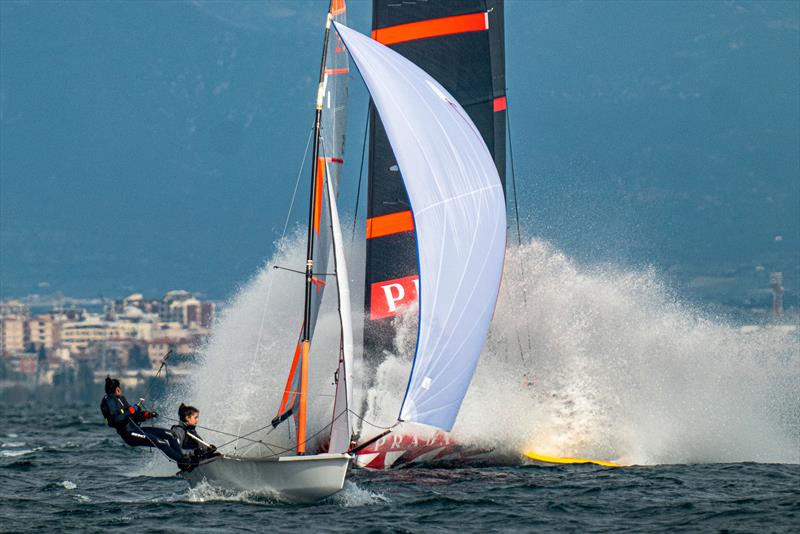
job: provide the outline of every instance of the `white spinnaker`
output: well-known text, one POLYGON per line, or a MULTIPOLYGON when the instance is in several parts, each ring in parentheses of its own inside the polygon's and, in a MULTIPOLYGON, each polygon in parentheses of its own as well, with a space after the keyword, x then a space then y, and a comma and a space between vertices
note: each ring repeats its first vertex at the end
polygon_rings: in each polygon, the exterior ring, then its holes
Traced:
MULTIPOLYGON (((330 211, 332 236, 333 240, 334 261, 339 301, 339 311, 341 323, 341 356, 337 372, 338 381, 336 391, 329 449, 330 453, 342 453, 349 450, 352 431, 348 408, 352 406, 353 338, 348 271, 345 259, 340 221, 333 186, 330 180, 326 180, 330 211)), ((325 170, 330 177, 329 164, 325 170)))
POLYGON ((442 86, 421 69, 394 51, 341 24, 334 24, 359 69, 377 108, 398 162, 410 200, 417 235, 420 279, 418 341, 410 378, 398 419, 426 424, 449 431, 453 425, 477 364, 493 313, 500 283, 506 239, 505 201, 500 180, 493 159, 477 129, 461 106, 442 86))

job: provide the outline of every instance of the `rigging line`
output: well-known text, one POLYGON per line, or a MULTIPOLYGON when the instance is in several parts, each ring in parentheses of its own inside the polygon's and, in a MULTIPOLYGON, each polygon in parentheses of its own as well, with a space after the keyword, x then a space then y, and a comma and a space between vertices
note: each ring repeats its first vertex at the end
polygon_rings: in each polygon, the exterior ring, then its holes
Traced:
MULTIPOLYGON (((275 427, 270 424, 252 431, 246 434, 237 436, 235 439, 229 441, 222 444, 217 447, 219 449, 232 443, 245 439, 249 436, 256 433, 268 428, 272 428, 266 434, 265 436, 270 434, 275 427)), ((236 448, 233 449, 236 450, 236 448)))
MULTIPOLYGON (((273 269, 279 269, 299 274, 301 274, 306 275, 305 271, 302 271, 275 265, 274 264, 273 269)), ((330 273, 314 273, 313 272, 314 276, 334 276, 337 274, 334 272, 330 273)))
MULTIPOLYGON (((306 439, 302 444, 307 444, 322 433, 330 428, 332 429, 334 423, 343 415, 347 413, 347 411, 343 411, 337 416, 329 423, 325 425, 318 431, 306 439)), ((294 445, 290 447, 282 450, 272 455, 266 457, 276 457, 282 454, 296 449, 297 445, 294 445)))
POLYGON ((357 218, 360 199, 360 195, 363 173, 363 169, 365 157, 366 149, 367 136, 369 128, 370 110, 369 104, 366 117, 363 141, 362 146, 361 161, 359 169, 359 177, 357 189, 357 194, 355 202, 355 209, 353 219, 353 224, 351 240, 351 258, 353 251, 352 249, 355 242, 355 237, 357 218))
MULTIPOLYGON (((260 443, 267 446, 273 446, 278 447, 278 445, 272 444, 267 443, 262 440, 257 440, 239 436, 235 434, 212 428, 199 425, 196 425, 196 427, 201 429, 220 434, 241 439, 252 442, 253 444, 260 443)), ((180 423, 181 421, 177 419, 171 418, 167 416, 158 416, 161 418, 171 421, 180 423)))
POLYGON ((145 399, 149 398, 149 394, 153 385, 154 381, 159 377, 161 372, 165 367, 169 358, 173 355, 173 350, 170 349, 167 353, 162 359, 161 364, 156 373, 149 381, 144 396, 140 398, 140 402, 143 402, 145 399))
MULTIPOLYGON (((520 219, 518 206, 517 183, 515 171, 510 114, 510 105, 506 88, 506 122, 508 135, 509 153, 511 162, 513 199, 514 197, 515 218, 518 246, 521 250, 521 242, 520 219)), ((523 307, 526 312, 528 309, 527 298, 526 275, 523 261, 520 256, 519 263, 522 280, 522 285, 523 307)), ((532 351, 531 337, 529 328, 526 328, 528 347, 528 352, 532 351)), ((517 333, 518 341, 520 348, 520 355, 523 362, 525 362, 521 341, 519 338, 519 333, 517 333)))
MULTIPOLYGON (((313 129, 309 131, 306 145, 300 167, 297 176, 292 196, 284 225, 279 242, 283 242, 291 216, 296 197, 311 141, 313 129)), ((270 300, 274 277, 270 277, 268 285, 267 293, 260 320, 259 331, 256 343, 249 366, 251 371, 256 360, 263 337, 266 316, 270 300)), ((237 432, 237 434, 241 432, 241 428, 242 422, 240 422, 237 432)))
POLYGON ((378 425, 371 422, 367 420, 363 417, 348 408, 346 411, 350 413, 359 419, 363 422, 369 425, 379 429, 388 430, 397 426, 397 423, 391 426, 387 427, 378 425))
MULTIPOLYGON (((330 427, 332 427, 336 420, 347 412, 343 411, 328 424, 324 426, 317 432, 306 439, 302 444, 306 444, 330 427)), ((216 448, 219 449, 228 445, 236 441, 252 434, 271 427, 267 434, 271 433, 274 429, 279 427, 272 427, 271 424, 264 427, 257 429, 234 440, 224 443, 216 448)), ((292 446, 278 451, 278 452, 266 457, 276 457, 283 453, 295 450, 297 444, 292 446)))

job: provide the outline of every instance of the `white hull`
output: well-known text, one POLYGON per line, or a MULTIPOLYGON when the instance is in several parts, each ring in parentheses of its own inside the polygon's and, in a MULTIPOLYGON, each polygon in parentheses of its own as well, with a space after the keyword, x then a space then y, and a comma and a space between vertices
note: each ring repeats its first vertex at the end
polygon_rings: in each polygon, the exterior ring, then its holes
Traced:
POLYGON ((314 455, 273 458, 218 457, 200 465, 191 471, 183 475, 193 487, 203 482, 219 488, 241 491, 252 491, 272 495, 281 500, 294 503, 305 503, 317 501, 334 494, 342 489, 351 458, 348 454, 318 454, 314 455))

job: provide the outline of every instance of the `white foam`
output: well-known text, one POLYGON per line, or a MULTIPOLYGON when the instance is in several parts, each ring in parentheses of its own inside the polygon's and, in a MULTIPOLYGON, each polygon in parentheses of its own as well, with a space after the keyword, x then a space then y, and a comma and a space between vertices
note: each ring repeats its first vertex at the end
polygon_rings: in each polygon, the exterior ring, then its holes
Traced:
POLYGON ((74 482, 67 480, 60 482, 61 486, 68 490, 72 490, 77 488, 77 486, 74 482))
POLYGON ((381 494, 361 488, 352 481, 346 480, 342 491, 341 491, 330 498, 333 502, 343 507, 350 507, 365 506, 375 504, 390 502, 388 498, 381 494))
POLYGON ((633 271, 612 266, 582 267, 545 243, 534 241, 509 250, 501 297, 494 319, 491 335, 456 429, 465 440, 517 451, 530 448, 544 454, 611 459, 640 464, 732 461, 799 462, 797 414, 800 407, 800 357, 797 334, 776 331, 747 334, 680 301, 652 270, 633 271))
POLYGON ((214 502, 241 502, 251 504, 273 504, 281 502, 274 495, 267 493, 263 493, 248 491, 240 491, 228 490, 216 487, 203 482, 189 489, 187 493, 183 498, 189 502, 197 503, 214 502))
POLYGON ((27 455, 42 450, 42 447, 36 447, 32 449, 8 450, 0 451, 0 456, 5 457, 18 457, 27 455))
MULTIPOLYGON (((684 303, 650 270, 631 270, 617 266, 581 266, 545 242, 535 240, 508 249, 500 298, 482 359, 453 432, 464 443, 495 449, 499 456, 518 455, 529 447, 543 454, 615 459, 638 464, 731 461, 800 462, 798 415, 800 411, 800 358, 797 332, 768 328, 749 333, 684 303)), ((297 338, 303 286, 301 276, 267 267, 243 287, 224 312, 188 388, 172 397, 172 403, 191 402, 201 409, 201 424, 239 434, 264 426, 276 413, 297 338)), ((369 420, 385 427, 395 422, 414 350, 416 327, 413 313, 397 319, 397 348, 378 369, 376 387, 366 393, 356 384, 356 407, 367 393, 369 420)), ((318 396, 309 399, 309 434, 329 422, 338 333, 334 291, 329 290, 321 313, 312 354, 311 390, 318 396)), ((304 237, 299 236, 281 243, 271 264, 295 267, 304 265, 304 237)), ((265 431, 255 436, 278 445, 292 447, 292 424, 284 424, 267 436, 265 431)), ((229 438, 206 432, 203 437, 218 444, 229 438)))

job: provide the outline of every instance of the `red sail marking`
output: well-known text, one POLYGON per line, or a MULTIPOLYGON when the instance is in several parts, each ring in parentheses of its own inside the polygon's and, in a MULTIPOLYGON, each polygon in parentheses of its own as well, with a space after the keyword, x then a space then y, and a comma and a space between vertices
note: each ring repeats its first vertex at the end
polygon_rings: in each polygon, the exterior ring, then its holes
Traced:
POLYGON ((393 316, 404 307, 416 301, 418 296, 418 275, 414 275, 406 277, 391 280, 373 283, 371 285, 370 296, 370 319, 375 320, 393 316))
POLYGON ((370 239, 383 236, 411 231, 414 229, 414 223, 412 213, 409 209, 401 212, 375 217, 367 219, 366 234, 366 238, 370 239))
POLYGON ((324 72, 328 75, 334 75, 345 74, 349 72, 349 68, 345 67, 341 68, 333 69, 328 69, 326 68, 324 72))
POLYGON ((507 101, 505 96, 504 96, 493 99, 493 112, 497 112, 502 111, 507 109, 507 101))
POLYGON ((318 157, 315 190, 314 215, 313 222, 314 231, 319 235, 320 231, 320 224, 322 204, 323 188, 323 181, 325 169, 325 157, 318 157))
POLYGON ((316 277, 312 277, 312 282, 315 286, 315 288, 317 292, 321 292, 326 282, 316 277))
POLYGON ((373 30, 372 35, 373 39, 385 45, 434 37, 471 32, 488 30, 488 12, 477 13, 439 18, 404 24, 373 30))

